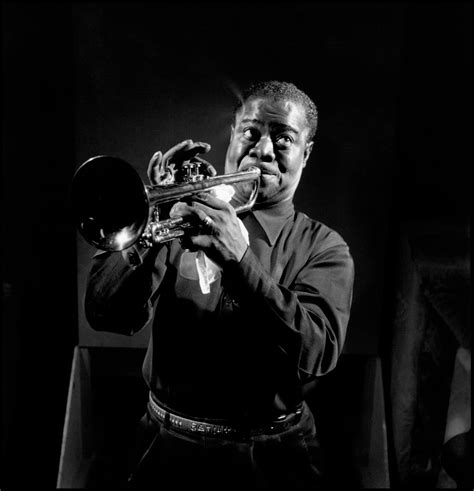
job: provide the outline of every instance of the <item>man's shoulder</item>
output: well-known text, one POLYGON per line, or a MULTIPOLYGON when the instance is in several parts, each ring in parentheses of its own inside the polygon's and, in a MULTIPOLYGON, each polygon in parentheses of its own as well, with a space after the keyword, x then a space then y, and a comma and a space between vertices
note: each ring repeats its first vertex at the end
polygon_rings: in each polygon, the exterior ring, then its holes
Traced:
POLYGON ((304 233, 309 235, 312 239, 312 242, 317 242, 325 249, 330 247, 339 246, 347 246, 347 245, 341 234, 324 223, 320 221, 310 217, 306 213, 299 211, 295 211, 295 226, 304 233))

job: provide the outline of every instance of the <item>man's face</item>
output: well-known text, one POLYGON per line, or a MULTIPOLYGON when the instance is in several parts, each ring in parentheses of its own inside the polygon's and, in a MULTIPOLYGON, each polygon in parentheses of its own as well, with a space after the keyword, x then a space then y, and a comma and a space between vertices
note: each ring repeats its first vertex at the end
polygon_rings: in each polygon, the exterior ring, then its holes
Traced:
POLYGON ((226 154, 225 173, 245 170, 251 166, 257 166, 262 172, 257 203, 270 205, 283 201, 292 199, 299 182, 303 169, 311 152, 313 143, 307 141, 309 130, 306 121, 304 106, 290 101, 276 101, 265 98, 251 98, 243 106, 236 115, 235 124, 232 128, 231 140, 226 154))

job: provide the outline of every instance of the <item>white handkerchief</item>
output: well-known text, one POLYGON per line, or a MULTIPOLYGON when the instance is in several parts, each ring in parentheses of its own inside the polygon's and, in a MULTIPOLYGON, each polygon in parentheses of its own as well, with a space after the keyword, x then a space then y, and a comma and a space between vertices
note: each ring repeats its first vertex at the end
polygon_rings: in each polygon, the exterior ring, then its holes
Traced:
MULTIPOLYGON (((198 280, 202 294, 210 294, 210 286, 219 276, 221 272, 221 268, 201 251, 194 252, 184 251, 181 256, 179 272, 182 277, 193 280, 198 280)), ((238 219, 241 230, 248 246, 249 240, 248 232, 241 220, 238 219)))
POLYGON ((200 287, 203 294, 207 294, 210 293, 210 287, 211 283, 217 279, 220 274, 221 268, 215 263, 210 259, 209 259, 203 251, 197 251, 195 254, 195 263, 199 281, 200 287))

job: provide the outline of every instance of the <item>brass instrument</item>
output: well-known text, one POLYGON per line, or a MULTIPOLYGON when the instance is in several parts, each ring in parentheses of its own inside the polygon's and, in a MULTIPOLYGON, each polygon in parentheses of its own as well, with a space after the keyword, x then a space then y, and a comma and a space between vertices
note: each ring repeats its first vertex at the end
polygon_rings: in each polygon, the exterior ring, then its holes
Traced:
POLYGON ((74 174, 71 191, 72 208, 79 231, 87 242, 99 249, 107 251, 119 251, 129 247, 137 242, 144 247, 150 247, 182 236, 194 225, 182 218, 170 218, 160 221, 161 208, 170 207, 175 202, 223 184, 254 183, 247 202, 234 207, 238 214, 247 211, 253 207, 258 193, 260 172, 256 166, 243 171, 212 177, 207 177, 199 173, 200 162, 190 162, 183 165, 185 174, 183 182, 165 185, 145 185, 134 168, 122 159, 109 156, 95 156, 83 163, 74 174))

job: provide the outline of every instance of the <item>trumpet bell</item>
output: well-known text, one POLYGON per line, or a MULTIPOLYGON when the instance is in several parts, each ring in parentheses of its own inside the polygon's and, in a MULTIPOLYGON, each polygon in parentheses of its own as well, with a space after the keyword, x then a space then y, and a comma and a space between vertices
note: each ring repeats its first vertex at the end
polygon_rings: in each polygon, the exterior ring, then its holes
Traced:
POLYGON ((72 211, 77 228, 87 242, 99 249, 107 251, 122 251, 137 242, 144 247, 150 247, 179 237, 191 229, 191 223, 181 218, 171 218, 161 221, 159 219, 163 209, 170 208, 172 203, 225 184, 234 186, 238 185, 239 192, 234 193, 240 197, 244 188, 249 189, 247 202, 236 202, 237 206, 233 205, 236 213, 243 213, 252 207, 256 199, 259 186, 260 170, 255 167, 239 172, 194 180, 190 182, 175 183, 166 185, 145 186, 136 171, 130 164, 119 158, 108 156, 96 156, 83 163, 77 170, 73 178, 71 191, 72 211), (253 186, 248 186, 249 181, 253 181, 253 186))
POLYGON ((99 249, 110 251, 119 251, 131 246, 142 233, 147 224, 149 211, 149 202, 146 188, 139 176, 130 164, 119 158, 108 156, 96 156, 83 163, 74 174, 71 191, 72 210, 77 227, 84 238, 92 245, 99 249))

